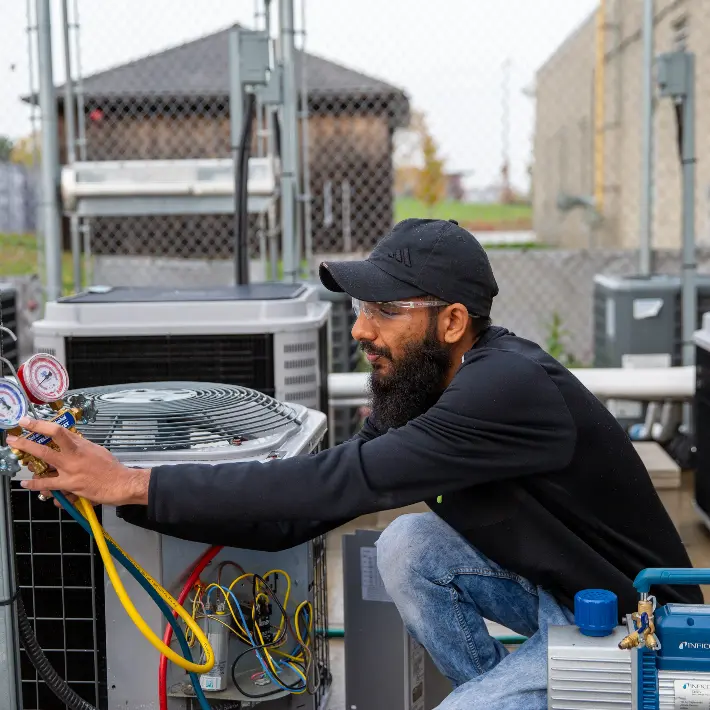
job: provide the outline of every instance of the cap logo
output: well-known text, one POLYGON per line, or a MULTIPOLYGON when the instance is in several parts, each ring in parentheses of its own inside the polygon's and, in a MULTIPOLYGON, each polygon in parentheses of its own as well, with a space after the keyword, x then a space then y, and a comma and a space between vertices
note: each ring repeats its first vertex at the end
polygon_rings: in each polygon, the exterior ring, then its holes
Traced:
POLYGON ((388 257, 394 259, 408 268, 412 266, 411 262, 409 248, 404 249, 398 249, 393 252, 388 252, 388 257))

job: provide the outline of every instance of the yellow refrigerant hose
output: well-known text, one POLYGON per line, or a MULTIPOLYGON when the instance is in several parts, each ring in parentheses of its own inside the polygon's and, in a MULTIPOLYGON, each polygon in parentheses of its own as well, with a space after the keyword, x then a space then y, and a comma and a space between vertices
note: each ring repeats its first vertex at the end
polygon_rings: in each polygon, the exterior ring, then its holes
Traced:
POLYGON ((77 508, 87 521, 91 529, 108 576, 122 605, 133 622, 147 640, 162 654, 178 666, 189 672, 202 674, 210 671, 214 665, 214 653, 204 633, 199 625, 183 607, 175 599, 129 556, 103 528, 99 522, 93 507, 86 499, 78 498, 77 508), (136 568, 173 611, 177 613, 194 635, 204 652, 205 662, 200 665, 181 656, 168 646, 154 633, 136 610, 121 581, 106 542, 111 542, 136 568))

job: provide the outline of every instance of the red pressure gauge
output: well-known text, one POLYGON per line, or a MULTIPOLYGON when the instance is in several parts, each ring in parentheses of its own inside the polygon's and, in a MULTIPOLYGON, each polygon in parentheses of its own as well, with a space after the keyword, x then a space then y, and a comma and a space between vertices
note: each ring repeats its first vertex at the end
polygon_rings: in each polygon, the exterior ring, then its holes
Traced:
POLYGON ((17 374, 31 402, 35 404, 42 404, 51 403, 61 399, 67 392, 69 385, 69 377, 66 369, 55 357, 46 353, 36 353, 20 366, 17 374))

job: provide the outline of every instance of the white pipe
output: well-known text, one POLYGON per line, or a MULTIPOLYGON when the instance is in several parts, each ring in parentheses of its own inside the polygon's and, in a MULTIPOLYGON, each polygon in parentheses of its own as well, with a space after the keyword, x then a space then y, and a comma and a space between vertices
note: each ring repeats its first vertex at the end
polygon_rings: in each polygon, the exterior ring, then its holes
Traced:
MULTIPOLYGON (((584 386, 600 399, 611 399, 657 401, 686 401, 693 398, 695 391, 695 367, 690 366, 683 367, 635 369, 619 368, 583 368, 570 370, 584 386)), ((333 406, 362 406, 368 404, 367 385, 368 373, 331 373, 328 377, 329 396, 333 406)))

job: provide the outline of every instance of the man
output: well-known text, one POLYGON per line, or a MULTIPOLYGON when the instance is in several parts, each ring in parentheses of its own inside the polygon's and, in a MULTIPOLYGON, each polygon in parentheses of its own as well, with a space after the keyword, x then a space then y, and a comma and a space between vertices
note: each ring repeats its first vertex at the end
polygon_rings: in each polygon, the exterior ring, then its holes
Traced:
MULTIPOLYGON (((366 261, 323 263, 319 276, 328 289, 350 293, 358 316, 353 331, 371 365, 372 414, 355 439, 315 455, 264 463, 161 466, 150 471, 126 469, 105 450, 48 423, 30 422, 26 428, 52 435, 62 452, 14 439, 12 445, 45 460, 58 471, 54 487, 117 507, 124 520, 165 533, 211 543, 263 549, 287 548, 332 529, 360 515, 426 501, 433 513, 401 516, 381 534, 377 558, 383 579, 411 634, 423 644, 455 688, 439 710, 546 709, 546 646, 548 625, 573 623, 574 593, 597 586, 618 594, 620 616, 636 610, 637 597, 631 582, 643 567, 690 567, 687 553, 628 437, 603 405, 570 373, 536 345, 490 323, 489 314, 498 289, 487 256, 475 237, 452 221, 405 220, 383 239, 366 261), (531 638, 513 655, 487 633, 484 617, 531 638)), ((699 587, 655 588, 658 601, 702 602, 699 587)), ((26 488, 46 490, 48 481, 31 481, 26 488)))

